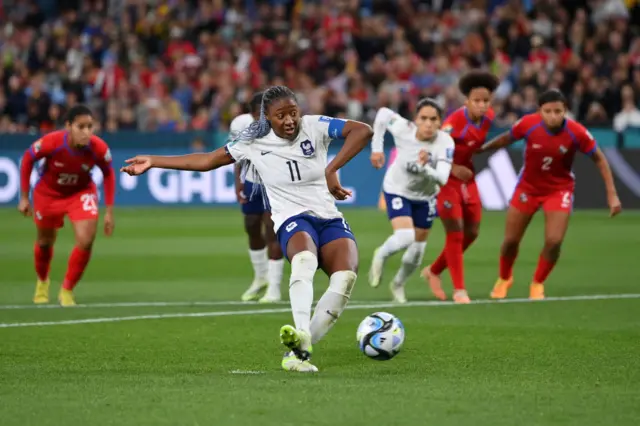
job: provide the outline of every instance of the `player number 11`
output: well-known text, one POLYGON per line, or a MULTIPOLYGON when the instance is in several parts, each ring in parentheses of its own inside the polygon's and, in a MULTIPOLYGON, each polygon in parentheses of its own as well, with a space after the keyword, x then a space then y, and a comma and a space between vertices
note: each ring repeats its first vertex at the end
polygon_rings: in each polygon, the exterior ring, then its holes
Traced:
POLYGON ((543 157, 542 161, 542 165, 541 169, 545 171, 549 170, 552 162, 553 160, 553 158, 549 156, 545 156, 547 157, 543 157))
POLYGON ((292 182, 301 180, 300 170, 299 169, 298 162, 294 160, 293 160, 285 162, 288 166, 290 174, 291 180, 292 182))

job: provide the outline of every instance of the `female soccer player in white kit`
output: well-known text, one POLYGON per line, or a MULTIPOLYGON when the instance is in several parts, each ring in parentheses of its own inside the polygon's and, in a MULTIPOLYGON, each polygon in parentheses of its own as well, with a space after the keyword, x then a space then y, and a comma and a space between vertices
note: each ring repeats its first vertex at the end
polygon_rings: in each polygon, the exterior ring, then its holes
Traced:
POLYGON ((182 170, 207 171, 238 161, 249 160, 257 173, 256 179, 261 181, 269 200, 275 229, 283 250, 292 265, 289 293, 295 327, 286 324, 280 331, 281 341, 288 349, 282 360, 282 367, 288 371, 316 372, 317 368, 309 362, 313 345, 326 334, 346 307, 357 277, 358 253, 354 237, 348 225, 336 207, 334 199, 342 200, 351 195, 339 182, 337 171, 367 145, 373 133, 371 127, 363 123, 320 116, 301 116, 293 91, 283 86, 274 86, 264 91, 260 119, 241 132, 234 141, 213 152, 170 157, 152 156, 140 156, 127 160, 128 165, 120 170, 131 175, 142 174, 152 167, 182 170), (312 316, 313 278, 319 265, 330 278, 329 287, 319 301, 312 316), (335 139, 344 139, 344 144, 331 163, 327 164, 328 144, 335 139))
POLYGON ((454 150, 454 142, 450 135, 439 130, 442 120, 442 109, 433 99, 425 98, 418 102, 414 122, 406 120, 388 108, 381 108, 375 117, 371 161, 372 165, 377 168, 383 167, 385 162, 383 142, 385 132, 389 131, 393 136, 397 151, 396 159, 386 172, 383 184, 383 189, 388 216, 394 232, 382 245, 375 250, 369 275, 369 282, 372 287, 380 286, 385 262, 392 255, 405 249, 401 266, 390 285, 394 302, 406 303, 405 284, 410 275, 420 266, 426 248, 428 234, 436 214, 436 196, 441 186, 445 185, 449 177, 454 150))

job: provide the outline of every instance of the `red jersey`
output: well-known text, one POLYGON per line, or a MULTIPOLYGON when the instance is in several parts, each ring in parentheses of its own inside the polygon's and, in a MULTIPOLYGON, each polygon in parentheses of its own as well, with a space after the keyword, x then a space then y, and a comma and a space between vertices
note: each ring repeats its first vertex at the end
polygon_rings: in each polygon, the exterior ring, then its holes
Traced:
MULTIPOLYGON (((443 124, 442 130, 450 134, 455 143, 455 149, 454 153, 453 164, 466 167, 475 172, 472 160, 473 155, 485 142, 495 116, 493 110, 489 109, 478 126, 469 117, 466 107, 462 107, 450 114, 443 124)), ((459 185, 464 182, 450 175, 447 185, 450 183, 453 185, 459 185)))
POLYGON ((40 194, 54 198, 61 198, 88 189, 95 189, 95 185, 91 178, 90 170, 97 165, 102 170, 104 177, 104 193, 106 205, 113 205, 115 190, 115 175, 111 163, 111 154, 106 142, 96 136, 92 136, 88 145, 83 148, 72 148, 68 143, 68 131, 56 131, 46 135, 34 143, 24 154, 21 166, 21 182, 22 188, 28 188, 31 173, 34 163, 44 157, 45 162, 40 172, 40 178, 34 190, 40 194))
POLYGON ((574 191, 574 176, 572 172, 572 166, 577 150, 590 156, 596 151, 597 145, 592 136, 585 127, 573 120, 566 119, 561 129, 556 133, 552 133, 545 125, 539 113, 534 113, 523 117, 512 126, 510 133, 513 140, 525 139, 524 164, 520 172, 518 186, 533 195, 544 195, 563 190, 574 191))

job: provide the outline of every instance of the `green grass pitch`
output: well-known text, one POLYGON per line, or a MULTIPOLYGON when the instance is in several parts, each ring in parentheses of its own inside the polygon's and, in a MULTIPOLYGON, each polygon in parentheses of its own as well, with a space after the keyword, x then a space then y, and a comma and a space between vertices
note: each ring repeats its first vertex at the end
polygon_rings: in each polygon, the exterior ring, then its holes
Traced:
MULTIPOLYGON (((252 277, 238 209, 121 209, 117 210, 116 234, 110 239, 99 237, 89 269, 76 291, 77 302, 89 305, 72 309, 30 307, 35 280, 32 265, 33 225, 12 209, 0 209, 0 425, 15 425, 352 425, 472 425, 476 426, 551 425, 638 425, 640 421, 640 298, 575 300, 575 296, 640 294, 640 215, 630 211, 611 221, 603 212, 577 212, 573 218, 560 262, 547 283, 547 295, 572 299, 531 303, 484 303, 466 306, 428 304, 400 307, 383 305, 390 299, 386 286, 373 290, 365 281, 372 251, 391 232, 384 213, 372 210, 345 210, 360 246, 361 269, 351 305, 324 341, 316 346, 314 360, 321 373, 310 376, 280 371, 279 326, 292 321, 286 304, 271 306, 235 304, 252 277), (355 333, 359 321, 375 310, 391 311, 403 320, 408 335, 402 352, 392 361, 378 362, 365 358, 356 348, 355 333), (43 323, 22 327, 8 326, 27 323, 43 323)), ((497 255, 503 232, 503 213, 486 213, 478 242, 465 255, 466 277, 472 298, 486 300, 497 273, 497 255)), ((526 297, 542 240, 542 217, 532 223, 515 267, 516 281, 510 298, 526 297)), ((52 299, 58 289, 73 242, 68 225, 60 234, 52 270, 52 299)), ((435 223, 424 263, 433 260, 443 246, 441 223, 435 223)), ((426 287, 416 275, 407 285, 410 301, 432 300, 426 287)), ((317 299, 327 286, 327 278, 319 271, 315 285, 317 299)), ((400 256, 390 261, 385 279, 390 279, 400 256)))

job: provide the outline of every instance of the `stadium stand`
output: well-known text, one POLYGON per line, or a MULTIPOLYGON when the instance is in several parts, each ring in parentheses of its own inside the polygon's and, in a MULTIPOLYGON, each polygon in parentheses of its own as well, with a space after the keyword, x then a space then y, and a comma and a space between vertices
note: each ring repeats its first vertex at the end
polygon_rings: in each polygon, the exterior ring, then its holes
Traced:
POLYGON ((306 113, 317 113, 369 121, 376 109, 384 105, 408 114, 417 99, 425 95, 438 97, 450 112, 461 103, 454 85, 462 72, 475 67, 488 67, 503 80, 496 94, 497 125, 506 126, 534 109, 537 92, 555 86, 569 95, 571 115, 590 126, 613 126, 617 131, 640 126, 640 4, 637 0, 540 1, 372 0, 303 1, 299 0, 156 0, 40 1, 4 0, 0 6, 0 133, 49 131, 57 125, 64 110, 81 101, 98 111, 104 131, 128 130, 177 132, 187 130, 224 130, 254 91, 271 84, 285 84, 295 90, 306 113))

